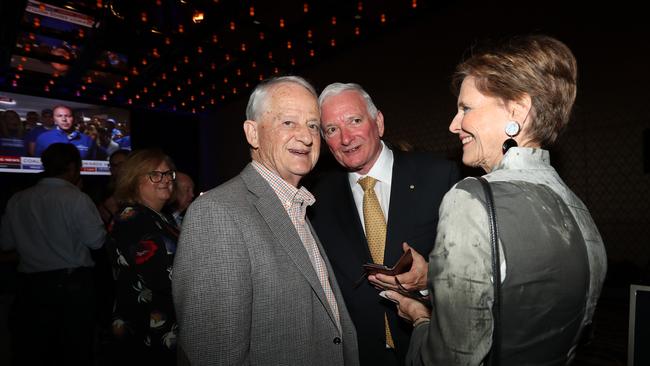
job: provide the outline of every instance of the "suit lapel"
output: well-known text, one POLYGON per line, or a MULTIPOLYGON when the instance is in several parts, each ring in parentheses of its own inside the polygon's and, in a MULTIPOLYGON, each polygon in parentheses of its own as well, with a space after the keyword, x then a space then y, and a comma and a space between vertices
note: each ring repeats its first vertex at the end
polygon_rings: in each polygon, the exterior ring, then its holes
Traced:
POLYGON ((354 255, 359 265, 359 275, 363 273, 360 265, 365 263, 372 262, 368 247, 366 238, 363 227, 352 193, 349 182, 347 172, 340 175, 339 183, 335 185, 339 191, 334 197, 340 197, 341 203, 333 206, 339 211, 335 215, 339 221, 338 230, 343 231, 342 237, 353 238, 351 241, 340 241, 347 244, 354 243, 352 248, 348 247, 340 248, 343 252, 344 256, 354 255))
MULTIPOLYGON (((250 191, 256 198, 253 203, 275 238, 275 242, 271 245, 278 245, 282 246, 288 256, 307 280, 332 319, 334 318, 319 280, 303 244, 291 220, 285 210, 276 194, 265 179, 249 164, 241 173, 242 178, 250 191)), ((312 229, 312 233, 316 240, 316 235, 312 229)), ((317 242, 321 251, 320 245, 317 240, 317 242)))
POLYGON ((417 171, 398 151, 394 151, 394 158, 391 187, 389 217, 387 223, 387 234, 385 254, 385 263, 390 266, 392 265, 399 259, 403 252, 402 247, 402 241, 409 237, 409 230, 412 219, 408 213, 411 212, 411 207, 416 207, 417 193, 416 181, 417 171))

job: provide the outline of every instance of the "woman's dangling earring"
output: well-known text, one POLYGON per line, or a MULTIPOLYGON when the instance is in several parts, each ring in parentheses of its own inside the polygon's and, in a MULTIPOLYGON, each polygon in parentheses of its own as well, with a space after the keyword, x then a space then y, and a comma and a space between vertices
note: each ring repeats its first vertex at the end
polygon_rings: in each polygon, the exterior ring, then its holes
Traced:
POLYGON ((512 147, 517 147, 518 145, 516 141, 512 138, 519 134, 521 128, 518 122, 514 121, 509 121, 505 128, 505 133, 509 138, 504 141, 502 145, 502 151, 504 156, 508 150, 512 147))

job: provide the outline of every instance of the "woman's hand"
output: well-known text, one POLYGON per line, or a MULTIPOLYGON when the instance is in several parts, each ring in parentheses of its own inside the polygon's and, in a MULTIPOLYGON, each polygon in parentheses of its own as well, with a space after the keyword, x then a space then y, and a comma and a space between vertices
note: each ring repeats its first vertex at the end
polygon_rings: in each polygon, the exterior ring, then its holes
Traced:
POLYGON ((398 312, 399 316, 411 322, 414 322, 420 319, 429 319, 432 311, 419 301, 402 295, 395 291, 387 290, 381 292, 379 295, 384 298, 389 300, 397 304, 398 312))
POLYGON ((392 276, 381 274, 377 274, 368 276, 368 280, 378 288, 385 289, 397 290, 400 285, 407 291, 426 290, 427 282, 428 262, 416 250, 411 248, 405 241, 403 244, 403 251, 405 252, 409 249, 411 249, 413 260, 409 271, 396 276, 392 276))

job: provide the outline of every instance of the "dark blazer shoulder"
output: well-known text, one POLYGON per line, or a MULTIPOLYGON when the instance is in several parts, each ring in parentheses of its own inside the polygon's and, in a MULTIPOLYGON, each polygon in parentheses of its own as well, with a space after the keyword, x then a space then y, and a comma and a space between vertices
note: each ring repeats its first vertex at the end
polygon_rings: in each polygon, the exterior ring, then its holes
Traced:
POLYGON ((351 194, 348 181, 348 176, 347 172, 341 169, 334 169, 318 173, 320 174, 308 183, 310 184, 305 186, 316 198, 315 208, 338 204, 342 197, 346 197, 351 194))
POLYGON ((394 151, 394 155, 393 178, 400 178, 406 176, 417 176, 423 179, 435 180, 436 184, 450 188, 460 179, 460 175, 458 167, 456 163, 429 152, 406 152, 394 151))
POLYGON ((456 163, 430 152, 409 152, 393 151, 394 157, 394 164, 405 164, 418 167, 419 168, 423 168, 447 170, 458 170, 456 163))
POLYGON ((342 169, 338 169, 330 169, 323 171, 315 172, 314 176, 311 176, 309 180, 305 182, 305 186, 313 193, 319 191, 329 191, 333 184, 339 184, 344 181, 347 182, 347 172, 342 169))

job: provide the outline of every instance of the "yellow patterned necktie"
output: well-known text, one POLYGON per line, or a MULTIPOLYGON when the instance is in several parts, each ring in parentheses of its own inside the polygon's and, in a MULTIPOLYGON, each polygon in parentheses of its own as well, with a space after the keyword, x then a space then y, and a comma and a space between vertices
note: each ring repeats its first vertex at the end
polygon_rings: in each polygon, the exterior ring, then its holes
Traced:
MULTIPOLYGON (((385 247, 386 233, 386 221, 378 199, 373 188, 378 180, 369 176, 357 180, 364 192, 363 201, 364 224, 369 250, 374 262, 378 264, 383 264, 385 247)), ((386 343, 390 348, 394 348, 394 343, 391 334, 386 314, 385 315, 385 323, 386 343)))

